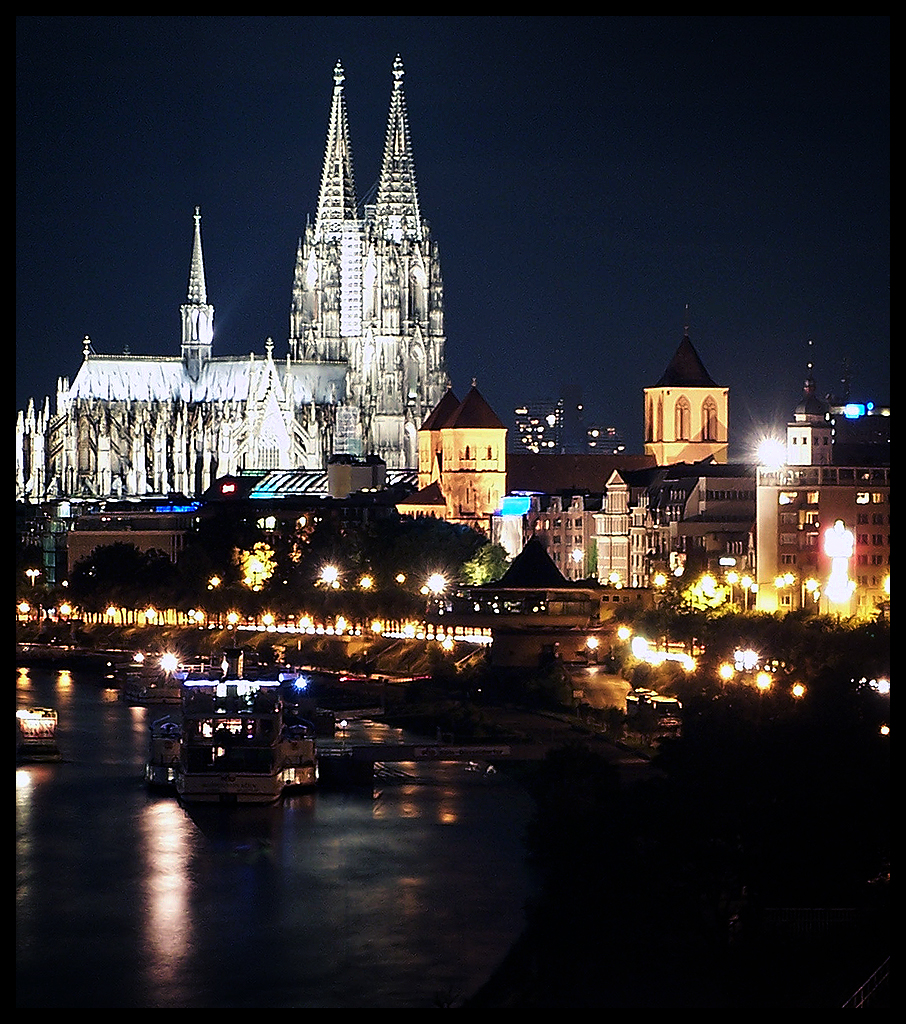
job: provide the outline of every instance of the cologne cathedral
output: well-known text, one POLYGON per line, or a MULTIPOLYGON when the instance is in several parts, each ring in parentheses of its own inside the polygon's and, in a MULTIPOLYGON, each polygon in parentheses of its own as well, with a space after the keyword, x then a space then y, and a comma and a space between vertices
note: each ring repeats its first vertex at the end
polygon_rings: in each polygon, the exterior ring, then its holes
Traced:
POLYGON ((437 250, 419 208, 404 93, 402 61, 394 63, 389 119, 378 187, 372 204, 359 205, 354 182, 342 67, 336 66, 324 164, 316 213, 299 242, 292 288, 287 351, 282 356, 269 338, 263 354, 240 357, 217 354, 213 305, 209 304, 203 261, 200 213, 196 207, 187 297, 181 308, 181 352, 170 357, 98 354, 87 337, 83 340, 83 362, 72 383, 59 379, 54 412, 47 398, 39 411, 32 402, 17 418, 17 500, 37 502, 62 497, 138 496, 176 492, 197 497, 219 476, 276 469, 324 470, 332 455, 379 457, 391 471, 418 466, 418 428, 443 396, 448 382, 444 357, 443 292, 437 250))

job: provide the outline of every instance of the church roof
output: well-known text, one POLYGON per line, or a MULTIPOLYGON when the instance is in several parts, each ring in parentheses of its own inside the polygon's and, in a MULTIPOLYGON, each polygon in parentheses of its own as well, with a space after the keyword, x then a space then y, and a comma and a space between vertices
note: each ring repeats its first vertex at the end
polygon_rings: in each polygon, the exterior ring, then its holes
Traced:
POLYGON ((437 482, 435 481, 418 491, 408 496, 396 504, 405 506, 446 507, 446 501, 437 482))
POLYGON ((490 429, 506 429, 502 423, 475 386, 473 385, 463 401, 442 427, 448 428, 471 429, 475 428, 490 429))
POLYGON ((446 426, 447 422, 459 407, 460 402, 451 389, 448 387, 440 401, 421 426, 420 430, 438 430, 446 426))
POLYGON ((713 387, 717 386, 706 370, 700 358, 688 336, 684 336, 670 363, 656 386, 661 387, 713 387))
POLYGON ((241 402, 263 398, 268 389, 270 367, 275 368, 283 387, 291 387, 295 404, 334 404, 342 400, 345 390, 346 364, 293 363, 287 372, 280 364, 268 361, 266 357, 215 357, 202 363, 197 380, 193 380, 187 372, 182 358, 177 356, 166 357, 130 355, 117 356, 92 354, 83 362, 70 388, 70 398, 128 401, 241 402))

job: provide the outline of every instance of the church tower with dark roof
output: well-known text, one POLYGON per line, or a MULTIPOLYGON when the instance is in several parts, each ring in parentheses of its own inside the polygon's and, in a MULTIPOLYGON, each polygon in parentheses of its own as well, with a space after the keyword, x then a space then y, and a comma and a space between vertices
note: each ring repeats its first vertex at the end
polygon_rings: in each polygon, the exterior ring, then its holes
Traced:
POLYGON ((719 464, 728 462, 728 388, 717 385, 705 368, 687 332, 662 376, 655 386, 645 389, 645 454, 653 456, 659 466, 695 462, 710 458, 719 464))
POLYGON ((464 523, 482 532, 489 533, 491 516, 499 509, 506 491, 506 428, 481 394, 474 383, 461 403, 450 388, 419 429, 419 492, 396 507, 402 513, 440 515, 449 522, 464 523), (441 496, 444 503, 442 512, 438 503, 441 496))

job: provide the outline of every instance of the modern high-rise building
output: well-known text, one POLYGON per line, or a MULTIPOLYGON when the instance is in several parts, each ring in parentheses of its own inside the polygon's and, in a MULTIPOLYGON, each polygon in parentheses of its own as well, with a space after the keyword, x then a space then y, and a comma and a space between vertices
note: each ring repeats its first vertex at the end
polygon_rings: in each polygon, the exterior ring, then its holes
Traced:
POLYGON ((437 247, 420 211, 404 93, 402 61, 395 59, 390 107, 380 178, 374 201, 361 206, 355 190, 342 67, 336 66, 318 208, 298 245, 290 306, 288 346, 282 355, 269 338, 262 354, 239 357, 219 354, 203 261, 200 212, 196 208, 187 297, 180 308, 181 346, 170 357, 98 354, 87 336, 82 345, 82 363, 74 379, 59 378, 54 409, 48 399, 17 414, 16 499, 34 502, 70 497, 101 498, 178 492, 199 496, 219 477, 242 472, 281 469, 325 469, 333 454, 380 458, 390 470, 417 468, 417 430, 447 388, 442 283, 437 247))

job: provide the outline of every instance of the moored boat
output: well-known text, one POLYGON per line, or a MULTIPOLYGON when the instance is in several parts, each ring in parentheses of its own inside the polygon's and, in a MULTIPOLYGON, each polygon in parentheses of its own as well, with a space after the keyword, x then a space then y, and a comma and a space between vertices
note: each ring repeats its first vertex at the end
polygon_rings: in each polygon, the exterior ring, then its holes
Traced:
POLYGON ((149 658, 136 654, 131 662, 116 665, 114 676, 121 687, 121 698, 130 703, 143 705, 164 704, 179 704, 181 700, 181 688, 179 679, 174 674, 177 664, 175 656, 171 655, 149 658))
POLYGON ((175 788, 180 767, 180 759, 182 739, 182 729, 180 724, 168 716, 152 723, 150 729, 150 746, 149 755, 145 768, 145 778, 149 788, 171 789, 175 788))
POLYGON ((40 707, 19 708, 16 713, 17 731, 16 756, 18 761, 51 761, 60 760, 61 756, 56 737, 57 713, 52 709, 40 707))
POLYGON ((275 672, 272 678, 247 678, 244 671, 242 651, 232 649, 225 654, 222 677, 213 679, 210 674, 175 673, 182 683, 182 729, 176 791, 184 803, 268 803, 276 801, 288 786, 313 786, 317 777, 314 729, 301 719, 286 715, 280 690, 294 673, 275 672))

